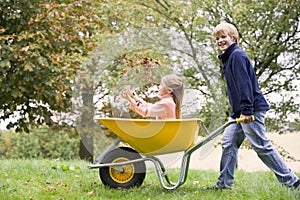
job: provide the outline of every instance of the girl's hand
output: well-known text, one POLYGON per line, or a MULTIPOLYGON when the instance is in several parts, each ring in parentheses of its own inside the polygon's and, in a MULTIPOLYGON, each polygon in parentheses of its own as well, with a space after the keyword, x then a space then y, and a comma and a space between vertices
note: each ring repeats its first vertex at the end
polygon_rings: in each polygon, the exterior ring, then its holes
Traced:
POLYGON ((122 98, 126 98, 128 94, 126 93, 129 93, 125 90, 122 90, 120 93, 120 94, 122 98))
POLYGON ((240 117, 241 118, 245 119, 244 120, 244 123, 249 123, 254 121, 255 119, 254 115, 245 115, 241 114, 240 117))
POLYGON ((131 94, 129 93, 131 93, 130 90, 130 86, 127 86, 125 89, 120 92, 121 97, 125 99, 129 100, 131 94))
POLYGON ((142 103, 141 102, 140 99, 136 96, 135 95, 135 94, 131 92, 130 87, 131 86, 127 86, 125 89, 120 92, 121 97, 129 101, 130 102, 134 101, 138 104, 142 103))

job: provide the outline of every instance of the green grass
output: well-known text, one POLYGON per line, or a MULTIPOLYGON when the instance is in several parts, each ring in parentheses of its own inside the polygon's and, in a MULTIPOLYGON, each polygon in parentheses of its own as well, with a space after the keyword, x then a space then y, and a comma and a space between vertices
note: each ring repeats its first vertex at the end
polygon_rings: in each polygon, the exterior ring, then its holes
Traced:
MULTIPOLYGON (((262 172, 248 173, 237 170, 235 174, 235 188, 231 190, 209 191, 200 190, 199 187, 208 186, 214 184, 219 174, 218 172, 212 171, 190 170, 188 178, 185 184, 173 191, 166 191, 161 187, 156 174, 152 168, 148 171, 144 182, 141 187, 130 189, 110 189, 104 186, 101 182, 98 175, 98 170, 91 170, 87 168, 89 163, 77 160, 71 161, 49 160, 0 160, 0 200, 31 199, 35 200, 58 199, 76 200, 83 199, 99 199, 103 200, 110 199, 145 200, 172 199, 170 200, 197 199, 214 200, 218 199, 253 200, 270 200, 268 199, 296 200, 300 199, 300 190, 297 191, 283 187, 280 185, 272 172, 262 172)), ((177 176, 179 169, 168 169, 170 176, 177 176)))

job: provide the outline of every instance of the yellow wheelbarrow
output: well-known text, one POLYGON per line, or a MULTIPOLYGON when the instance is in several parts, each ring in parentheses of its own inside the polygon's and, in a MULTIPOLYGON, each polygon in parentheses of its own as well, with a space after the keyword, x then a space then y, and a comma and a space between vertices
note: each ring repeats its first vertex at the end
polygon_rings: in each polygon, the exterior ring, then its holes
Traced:
POLYGON ((184 184, 187 178, 191 154, 198 149, 222 133, 226 127, 233 123, 241 123, 242 119, 230 121, 209 134, 201 119, 185 119, 163 120, 139 119, 109 118, 99 118, 98 121, 116 134, 119 137, 108 147, 104 151, 96 160, 94 164, 89 165, 89 169, 99 169, 99 176, 104 185, 114 188, 127 188, 139 186, 143 183, 146 173, 146 167, 145 162, 149 161, 154 164, 160 183, 164 189, 171 190, 175 189, 184 184), (175 183, 171 182, 163 163, 157 156, 177 152, 184 152, 181 163, 181 166, 177 182, 175 183), (200 130, 205 137, 199 141, 195 142, 200 130), (129 145, 119 145, 125 143, 129 145))

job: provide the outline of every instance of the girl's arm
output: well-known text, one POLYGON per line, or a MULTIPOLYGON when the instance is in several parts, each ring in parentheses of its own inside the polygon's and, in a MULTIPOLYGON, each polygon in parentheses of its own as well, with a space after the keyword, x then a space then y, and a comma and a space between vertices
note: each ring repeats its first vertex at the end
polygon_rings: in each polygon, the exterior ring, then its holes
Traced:
POLYGON ((120 93, 123 98, 127 100, 130 104, 129 108, 135 112, 139 114, 143 117, 154 117, 165 116, 166 114, 166 107, 162 102, 158 102, 154 104, 148 103, 146 102, 142 99, 136 96, 131 92, 129 87, 128 87, 120 93))
POLYGON ((165 110, 164 106, 159 103, 155 103, 155 104, 148 103, 140 99, 138 103, 131 102, 129 108, 144 117, 153 117, 164 116, 165 114, 165 110))
POLYGON ((148 104, 144 101, 141 99, 137 97, 130 91, 130 87, 128 85, 125 89, 120 92, 121 97, 127 100, 130 104, 129 108, 134 111, 141 115, 141 116, 146 117, 148 112, 148 104))

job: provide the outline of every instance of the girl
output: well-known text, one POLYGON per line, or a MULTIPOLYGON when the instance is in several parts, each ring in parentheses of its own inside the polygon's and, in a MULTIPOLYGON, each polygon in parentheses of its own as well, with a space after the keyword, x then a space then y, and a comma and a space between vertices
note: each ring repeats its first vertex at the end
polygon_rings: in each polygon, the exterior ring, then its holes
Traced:
POLYGON ((183 85, 182 79, 175 75, 171 74, 163 77, 160 84, 158 94, 161 100, 153 104, 148 103, 132 94, 128 88, 122 91, 121 92, 121 96, 125 99, 131 104, 129 108, 144 117, 156 117, 156 119, 181 119, 181 108, 184 90, 183 85))

